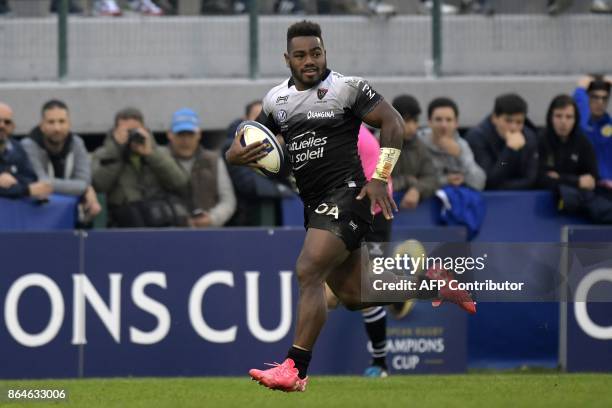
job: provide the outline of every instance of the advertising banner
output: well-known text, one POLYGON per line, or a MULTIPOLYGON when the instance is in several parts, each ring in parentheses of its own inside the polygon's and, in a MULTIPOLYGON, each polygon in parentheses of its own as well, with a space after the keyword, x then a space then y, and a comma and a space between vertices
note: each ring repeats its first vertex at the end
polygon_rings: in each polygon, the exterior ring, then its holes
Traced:
POLYGON ((567 292, 567 301, 560 302, 561 325, 560 338, 560 361, 562 368, 570 372, 585 371, 593 372, 612 371, 612 302, 610 298, 612 293, 612 253, 611 246, 607 244, 612 236, 612 227, 581 227, 567 227, 564 232, 564 237, 570 247, 579 246, 582 250, 569 252, 565 260, 568 279, 567 292), (597 248, 608 248, 605 252, 597 248))
POLYGON ((0 256, 1 262, 0 283, 0 304, 3 322, 0 326, 0 378, 25 378, 74 377, 78 375, 79 361, 79 349, 71 344, 73 310, 72 303, 72 276, 79 273, 80 250, 81 240, 78 234, 71 231, 38 234, 32 233, 0 233, 0 256))
MULTIPOLYGON (((292 343, 298 293, 294 267, 304 239, 304 229, 298 228, 198 231, 175 230, 157 231, 98 231, 83 233, 2 234, 3 272, 0 276, 0 302, 4 324, 0 326, 0 378, 50 378, 57 377, 245 375, 251 367, 265 367, 262 363, 282 360, 292 343)), ((465 370, 466 350, 465 316, 455 305, 446 305, 434 310, 428 302, 420 302, 406 318, 398 322, 389 317, 389 363, 395 372, 459 372, 465 370)), ((369 363, 368 344, 361 312, 351 312, 341 307, 331 312, 315 349, 311 370, 313 374, 360 374, 369 363)))

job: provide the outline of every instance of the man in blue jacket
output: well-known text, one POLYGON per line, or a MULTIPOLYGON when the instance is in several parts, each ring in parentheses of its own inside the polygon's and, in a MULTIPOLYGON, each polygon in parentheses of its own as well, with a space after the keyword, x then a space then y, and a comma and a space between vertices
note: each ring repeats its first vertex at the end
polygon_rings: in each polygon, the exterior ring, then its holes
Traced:
POLYGON ((10 138, 15 128, 15 124, 13 120, 13 112, 10 105, 0 102, 0 197, 13 198, 18 198, 30 196, 40 199, 44 199, 52 192, 52 188, 50 184, 46 182, 38 182, 37 177, 24 150, 19 142, 10 138))
POLYGON ((581 128, 593 145, 597 157, 600 180, 599 184, 612 190, 612 118, 607 111, 608 104, 610 97, 611 83, 610 79, 599 76, 585 76, 580 79, 573 95, 579 110, 581 128))

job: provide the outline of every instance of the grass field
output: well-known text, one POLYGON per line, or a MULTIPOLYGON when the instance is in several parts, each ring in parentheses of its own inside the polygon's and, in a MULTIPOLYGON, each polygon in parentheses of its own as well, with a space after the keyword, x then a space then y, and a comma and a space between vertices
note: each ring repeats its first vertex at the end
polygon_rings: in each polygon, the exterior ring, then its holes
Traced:
POLYGON ((384 379, 367 379, 359 377, 337 377, 317 376, 312 378, 307 392, 290 394, 267 390, 246 378, 138 378, 24 381, 0 381, 0 387, 5 393, 7 388, 65 388, 69 394, 68 402, 7 403, 6 398, 0 399, 0 407, 24 406, 47 407, 75 406, 91 408, 100 407, 284 407, 413 407, 417 408, 434 407, 438 408, 447 407, 612 407, 612 375, 590 374, 503 374, 483 374, 420 376, 397 376, 384 379))

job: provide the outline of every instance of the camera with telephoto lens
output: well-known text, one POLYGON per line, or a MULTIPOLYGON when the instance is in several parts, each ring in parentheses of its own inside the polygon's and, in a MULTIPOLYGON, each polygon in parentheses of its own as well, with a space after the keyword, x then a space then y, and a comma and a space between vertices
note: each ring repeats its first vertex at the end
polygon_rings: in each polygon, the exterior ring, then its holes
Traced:
POLYGON ((140 133, 138 129, 129 129, 128 132, 128 144, 134 143, 137 144, 145 144, 146 138, 145 140, 145 136, 140 133))

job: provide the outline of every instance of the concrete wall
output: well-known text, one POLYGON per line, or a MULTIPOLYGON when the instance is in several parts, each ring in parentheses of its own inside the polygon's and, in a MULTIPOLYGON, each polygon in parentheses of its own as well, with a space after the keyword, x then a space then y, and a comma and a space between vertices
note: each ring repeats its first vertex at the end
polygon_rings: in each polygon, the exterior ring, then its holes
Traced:
MULTIPOLYGON (((104 132, 111 126, 114 113, 125 106, 136 106, 143 110, 148 126, 155 130, 163 130, 168 127, 172 111, 185 106, 193 107, 201 114, 204 129, 223 129, 234 119, 242 115, 245 103, 262 98, 268 90, 284 78, 280 78, 251 81, 243 79, 225 80, 173 80, 137 81, 86 81, 19 83, 0 83, 0 99, 12 105, 15 110, 18 133, 25 133, 38 121, 40 107, 49 98, 59 98, 65 100, 71 110, 74 129, 84 133, 104 132)), ((529 115, 536 124, 543 125, 550 100, 558 93, 573 92, 576 76, 562 77, 449 77, 438 80, 415 77, 392 78, 374 77, 369 78, 374 87, 389 100, 401 93, 410 93, 416 96, 425 110, 427 103, 437 96, 450 96, 456 100, 460 109, 460 126, 469 126, 475 124, 491 111, 495 96, 505 92, 517 92, 525 97, 529 104, 529 115)))
MULTIPOLYGON (((137 16, 117 19, 89 18, 71 18, 69 26, 69 77, 74 80, 198 78, 245 78, 249 71, 249 40, 247 16, 145 18, 137 16)), ((444 19, 443 69, 447 75, 563 75, 597 71, 612 72, 609 46, 612 42, 612 19, 607 16, 581 14, 554 18, 543 15, 502 15, 491 18, 480 16, 451 16, 444 19)), ((429 17, 403 15, 389 20, 359 16, 333 16, 317 17, 323 28, 329 63, 335 70, 353 75, 376 76, 424 75, 431 56, 431 29, 429 17)), ((57 77, 57 45, 56 20, 52 18, 0 19, 0 81, 52 80, 57 77)), ((259 51, 261 77, 276 77, 286 74, 283 58, 286 28, 298 17, 267 17, 260 18, 259 51)))

